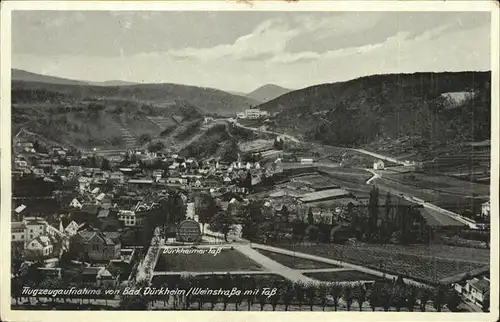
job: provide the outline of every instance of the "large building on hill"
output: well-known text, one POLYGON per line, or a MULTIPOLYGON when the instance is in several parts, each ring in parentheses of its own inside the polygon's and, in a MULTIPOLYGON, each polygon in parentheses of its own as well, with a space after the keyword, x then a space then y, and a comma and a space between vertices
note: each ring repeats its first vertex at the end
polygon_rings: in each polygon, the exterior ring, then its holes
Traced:
POLYGON ((259 109, 246 109, 244 113, 238 113, 237 116, 238 118, 257 119, 262 118, 268 116, 268 112, 266 111, 262 111, 259 109))

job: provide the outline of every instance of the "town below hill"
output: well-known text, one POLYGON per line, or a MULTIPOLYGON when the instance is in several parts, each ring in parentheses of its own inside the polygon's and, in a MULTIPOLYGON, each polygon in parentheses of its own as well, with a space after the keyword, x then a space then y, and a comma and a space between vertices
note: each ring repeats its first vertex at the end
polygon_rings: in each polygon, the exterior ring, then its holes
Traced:
MULTIPOLYGON (((72 286, 97 291, 105 288, 170 287, 205 288, 215 284, 250 289, 272 286, 283 291, 267 297, 248 292, 248 310, 303 308, 325 310, 350 310, 356 298, 356 309, 384 310, 489 311, 490 211, 489 73, 446 73, 376 76, 289 92, 257 107, 248 99, 214 90, 165 84, 109 87, 14 81, 12 91, 13 152, 12 165, 12 301, 14 307, 85 307, 112 309, 189 309, 194 307, 227 310, 230 301, 225 296, 197 297, 143 295, 131 297, 120 294, 98 297, 70 295, 46 300, 21 292, 23 285, 52 290, 72 286), (188 255, 171 250, 178 247, 194 251, 188 255), (216 247, 222 248, 217 256, 205 251, 216 247)), ((239 311, 241 301, 231 303, 239 311)))

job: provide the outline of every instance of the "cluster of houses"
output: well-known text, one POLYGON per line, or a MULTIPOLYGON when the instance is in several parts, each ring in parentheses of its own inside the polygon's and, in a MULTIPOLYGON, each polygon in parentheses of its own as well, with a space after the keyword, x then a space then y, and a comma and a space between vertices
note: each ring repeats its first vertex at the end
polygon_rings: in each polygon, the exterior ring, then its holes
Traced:
POLYGON ((116 280, 110 265, 123 264, 123 253, 140 245, 135 228, 143 228, 147 217, 156 207, 160 198, 168 196, 168 191, 183 191, 181 195, 186 203, 196 192, 205 192, 217 197, 230 193, 240 197, 248 194, 248 186, 258 184, 262 179, 276 171, 276 165, 264 168, 257 162, 244 162, 240 159, 226 164, 216 159, 198 160, 191 157, 185 158, 176 154, 152 153, 145 151, 129 151, 124 155, 107 158, 108 163, 106 167, 86 161, 100 159, 93 154, 79 156, 73 155, 70 150, 62 147, 51 147, 48 154, 36 151, 36 144, 27 140, 15 142, 12 177, 15 187, 20 181, 36 188, 40 181, 51 183, 55 190, 44 193, 45 199, 57 204, 56 211, 40 209, 37 195, 30 194, 13 198, 12 227, 12 258, 32 263, 43 262, 41 270, 60 271, 56 263, 65 253, 70 254, 73 261, 86 263, 85 276, 92 275, 96 283, 106 276, 116 280))

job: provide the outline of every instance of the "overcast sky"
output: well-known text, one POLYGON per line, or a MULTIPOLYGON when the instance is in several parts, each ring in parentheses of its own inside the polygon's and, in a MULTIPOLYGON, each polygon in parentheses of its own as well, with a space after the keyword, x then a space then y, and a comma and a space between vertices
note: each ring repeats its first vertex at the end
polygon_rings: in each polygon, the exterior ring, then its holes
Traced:
POLYGON ((262 85, 270 83, 296 89, 318 84, 346 80, 366 75, 403 72, 438 71, 490 70, 490 13, 470 12, 362 12, 209 12, 43 11, 17 11, 12 13, 12 67, 32 72, 74 79, 95 81, 118 80, 137 82, 168 82, 218 88, 224 90, 248 92, 262 85))

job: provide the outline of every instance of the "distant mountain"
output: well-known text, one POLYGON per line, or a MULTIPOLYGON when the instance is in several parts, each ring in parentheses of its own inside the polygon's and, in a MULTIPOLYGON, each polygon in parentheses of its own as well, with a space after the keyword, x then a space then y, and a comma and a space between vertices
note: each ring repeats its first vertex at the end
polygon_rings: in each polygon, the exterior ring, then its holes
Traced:
POLYGON ((16 69, 12 69, 12 80, 19 81, 34 82, 54 84, 71 85, 88 85, 86 82, 82 81, 73 80, 59 77, 44 75, 33 73, 27 71, 16 69))
POLYGON ((307 139, 337 146, 358 146, 370 143, 380 139, 391 139, 408 138, 414 147, 429 147, 469 141, 481 141, 490 138, 491 104, 490 98, 491 72, 444 72, 442 73, 425 73, 378 75, 364 77, 344 82, 318 85, 290 92, 268 102, 262 104, 257 107, 272 113, 275 128, 299 135, 307 139), (457 92, 469 93, 464 100, 451 106, 447 94, 457 92))
POLYGON ((106 86, 120 86, 133 85, 137 83, 123 81, 119 80, 112 80, 100 82, 96 82, 75 80, 64 78, 47 75, 43 75, 30 72, 24 70, 16 69, 12 69, 12 80, 20 81, 33 82, 46 83, 50 84, 73 85, 83 85, 106 86))
POLYGON ((166 83, 158 84, 135 84, 117 80, 102 82, 94 82, 89 84, 85 82, 32 73, 21 70, 12 69, 12 95, 13 103, 61 102, 70 103, 77 103, 83 100, 89 101, 98 100, 128 100, 156 105, 168 105, 174 101, 184 101, 194 106, 203 114, 218 114, 226 116, 231 116, 252 106, 259 104, 260 102, 244 96, 231 94, 220 90, 209 88, 166 83))
POLYGON ((251 98, 260 102, 266 102, 274 99, 291 91, 290 89, 284 88, 277 85, 272 84, 269 84, 262 86, 251 92, 246 95, 247 97, 251 98))

